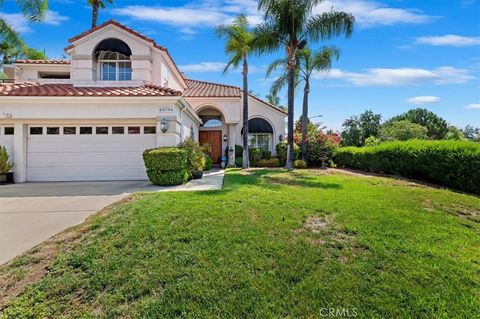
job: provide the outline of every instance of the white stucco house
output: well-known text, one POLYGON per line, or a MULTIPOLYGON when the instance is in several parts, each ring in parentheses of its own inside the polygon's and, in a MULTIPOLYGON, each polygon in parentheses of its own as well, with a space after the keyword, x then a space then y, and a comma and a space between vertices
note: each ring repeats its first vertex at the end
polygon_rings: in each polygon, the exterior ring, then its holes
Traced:
MULTIPOLYGON (((0 85, 0 144, 6 147, 14 162, 15 181, 19 182, 30 181, 140 180, 147 179, 141 153, 146 149, 161 146, 175 146, 185 139, 192 137, 202 143, 210 143, 214 162, 229 148, 234 149, 234 144, 241 144, 242 130, 242 91, 239 87, 188 79, 179 70, 166 48, 157 45, 155 41, 117 22, 111 20, 70 39, 70 45, 64 50, 70 57, 69 61, 43 61, 19 60, 4 67, 4 72, 12 81, 0 85)), ((275 153, 275 146, 285 131, 285 111, 249 94, 249 138, 251 145, 267 149, 275 153)), ((229 157, 232 162, 236 155, 230 151, 229 157)))

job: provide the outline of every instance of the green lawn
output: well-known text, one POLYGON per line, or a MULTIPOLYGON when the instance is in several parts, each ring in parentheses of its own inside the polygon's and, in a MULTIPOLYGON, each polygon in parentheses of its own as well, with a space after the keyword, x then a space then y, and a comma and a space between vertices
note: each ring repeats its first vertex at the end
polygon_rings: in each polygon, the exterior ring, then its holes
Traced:
POLYGON ((0 269, 0 283, 22 281, 47 252, 55 247, 56 256, 49 258, 46 274, 33 281, 21 295, 9 302, 0 318, 131 318, 321 318, 328 308, 343 309, 358 318, 475 318, 480 308, 480 198, 386 178, 362 177, 313 171, 254 170, 249 172, 234 170, 227 173, 224 190, 208 192, 182 192, 139 195, 90 218, 85 224, 69 230, 57 242, 37 249, 0 269))

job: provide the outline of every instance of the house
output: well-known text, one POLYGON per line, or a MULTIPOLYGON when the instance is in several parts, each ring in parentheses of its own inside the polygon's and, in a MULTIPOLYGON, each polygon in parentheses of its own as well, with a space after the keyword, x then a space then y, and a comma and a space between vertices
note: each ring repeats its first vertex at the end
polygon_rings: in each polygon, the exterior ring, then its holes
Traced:
MULTIPOLYGON (((163 146, 174 146, 191 137, 203 143, 210 143, 212 161, 217 162, 227 149, 230 162, 235 162, 234 145, 242 142, 242 91, 239 87, 188 79, 180 71, 166 48, 160 46, 153 40, 117 22, 111 20, 70 39, 70 45, 64 50, 70 57, 69 61, 47 61, 17 60, 14 64, 4 65, 4 72, 13 82, 0 85, 0 145, 5 145, 13 159, 16 182, 33 181, 139 180, 147 179, 141 154, 146 149, 163 146)), ((254 96, 249 94, 249 140, 251 145, 275 152, 275 146, 285 131, 285 112, 278 108, 254 96)))

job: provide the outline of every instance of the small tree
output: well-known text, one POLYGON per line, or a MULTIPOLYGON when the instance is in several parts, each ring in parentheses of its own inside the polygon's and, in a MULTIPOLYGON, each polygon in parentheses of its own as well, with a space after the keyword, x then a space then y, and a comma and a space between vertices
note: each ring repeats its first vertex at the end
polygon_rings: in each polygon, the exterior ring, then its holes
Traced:
POLYGON ((428 139, 428 132, 427 128, 418 124, 413 123, 406 120, 397 121, 389 122, 382 127, 381 132, 381 139, 386 141, 393 140, 398 140, 403 141, 411 139, 428 139))
POLYGON ((419 108, 410 110, 403 114, 391 118, 388 122, 390 122, 402 120, 406 120, 412 123, 418 124, 427 128, 428 132, 428 138, 437 140, 443 139, 448 131, 448 124, 445 120, 434 113, 426 109, 422 108, 419 108))
POLYGON ((5 147, 4 146, 0 146, 0 174, 6 174, 10 171, 13 166, 13 164, 9 159, 9 155, 5 147))

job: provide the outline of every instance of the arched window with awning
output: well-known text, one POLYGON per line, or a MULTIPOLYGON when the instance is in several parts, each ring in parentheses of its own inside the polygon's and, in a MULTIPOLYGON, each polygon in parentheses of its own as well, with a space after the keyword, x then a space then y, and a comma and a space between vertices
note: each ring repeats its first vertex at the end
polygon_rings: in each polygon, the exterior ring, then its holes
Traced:
POLYGON ((132 69, 130 57, 132 54, 130 47, 126 43, 119 39, 113 38, 108 38, 98 43, 93 53, 96 60, 97 60, 99 73, 99 80, 106 81, 130 81, 132 78, 132 69))
MULTIPOLYGON (((248 126, 249 130, 248 135, 249 146, 262 149, 268 151, 272 151, 273 132, 273 128, 271 124, 266 120, 262 118, 251 118, 248 122, 248 126)), ((243 135, 243 128, 242 133, 243 135)))

